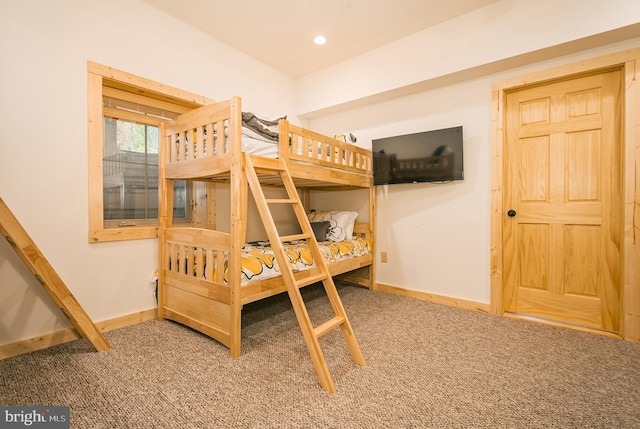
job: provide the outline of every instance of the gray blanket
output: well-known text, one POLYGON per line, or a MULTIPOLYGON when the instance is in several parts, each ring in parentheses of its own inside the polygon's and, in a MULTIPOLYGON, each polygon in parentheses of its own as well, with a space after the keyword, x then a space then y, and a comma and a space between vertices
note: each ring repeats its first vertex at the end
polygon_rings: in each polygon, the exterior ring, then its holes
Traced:
POLYGON ((277 131, 273 131, 273 129, 277 129, 279 119, 286 119, 286 116, 282 117, 277 120, 268 120, 264 118, 261 118, 250 112, 242 112, 242 125, 263 137, 278 142, 278 135, 277 131))

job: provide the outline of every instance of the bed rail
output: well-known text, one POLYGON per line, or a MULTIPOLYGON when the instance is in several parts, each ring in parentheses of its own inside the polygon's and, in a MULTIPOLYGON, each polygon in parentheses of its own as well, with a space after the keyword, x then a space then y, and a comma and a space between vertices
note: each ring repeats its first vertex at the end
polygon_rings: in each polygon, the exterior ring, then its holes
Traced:
POLYGON ((280 157, 286 159, 324 166, 361 174, 372 174, 372 156, 370 150, 358 147, 295 125, 290 123, 286 120, 282 119, 279 124, 279 131, 280 157))
POLYGON ((164 126, 163 156, 161 160, 166 169, 167 177, 175 179, 185 179, 203 176, 210 176, 227 171, 235 155, 239 156, 241 152, 241 101, 239 97, 234 97, 228 100, 205 106, 186 113, 178 117, 164 126))

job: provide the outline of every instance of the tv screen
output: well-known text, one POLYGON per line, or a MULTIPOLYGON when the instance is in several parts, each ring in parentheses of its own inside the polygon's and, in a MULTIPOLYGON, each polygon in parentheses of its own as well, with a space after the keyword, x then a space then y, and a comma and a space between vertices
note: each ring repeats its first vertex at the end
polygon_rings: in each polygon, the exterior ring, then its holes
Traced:
POLYGON ((449 128, 372 140, 374 185, 426 182, 448 182, 456 180, 463 180, 463 126, 449 128))

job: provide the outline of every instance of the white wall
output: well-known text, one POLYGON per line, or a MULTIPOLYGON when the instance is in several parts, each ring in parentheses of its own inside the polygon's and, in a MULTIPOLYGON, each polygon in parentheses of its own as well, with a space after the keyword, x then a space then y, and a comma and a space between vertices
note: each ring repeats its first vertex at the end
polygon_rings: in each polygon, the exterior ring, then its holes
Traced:
MULTIPOLYGON (((123 0, 0 0, 0 112, 3 116, 0 131, 0 196, 8 205, 93 320, 100 321, 156 307, 150 283, 156 267, 157 243, 153 240, 88 244, 86 61, 90 60, 215 99, 225 99, 233 95, 243 96, 243 108, 271 115, 296 112, 295 83, 293 79, 166 15, 142 2, 123 0), (224 64, 214 64, 217 57, 225 58, 224 64)), ((0 239, 0 345, 54 331, 70 325, 4 239, 0 239)))
MULTIPOLYGON (((389 252, 389 263, 378 265, 378 282, 485 303, 489 301, 489 217, 490 213, 489 104, 492 80, 639 45, 640 2, 633 0, 503 0, 466 16, 295 81, 141 2, 122 0, 0 0, 0 109, 3 119, 0 129, 0 194, 93 319, 99 321, 155 307, 150 281, 156 266, 156 240, 87 244, 86 60, 90 60, 219 100, 241 94, 245 109, 273 115, 300 112, 311 128, 330 134, 351 129, 365 148, 375 138, 463 124, 465 136, 465 181, 444 185, 395 185, 378 189, 378 250, 389 252), (214 58, 223 57, 226 63, 214 67, 214 58)), ((70 326, 4 240, 0 240, 0 345, 70 326)), ((348 207, 348 192, 342 199, 318 197, 318 208, 330 202, 337 208, 348 207)))
MULTIPOLYGON (((640 2, 580 0, 580 9, 575 1, 527 2, 506 0, 393 44, 299 79, 302 109, 312 129, 325 133, 351 131, 358 139, 357 145, 370 148, 372 139, 462 125, 464 129, 464 158, 465 180, 446 184, 411 184, 380 186, 377 190, 377 282, 412 290, 488 304, 490 300, 490 218, 491 211, 490 112, 491 83, 498 80, 640 46, 640 2), (468 45, 459 43, 471 21, 476 40, 468 45), (380 252, 388 252, 388 263, 380 263, 380 252), (535 28, 544 28, 545 32, 538 37, 533 37, 535 28), (462 67, 474 68, 461 74, 462 67)), ((327 205, 345 205, 349 196, 340 201, 326 195, 318 200, 327 205)))
MULTIPOLYGON (((444 184, 409 184, 377 186, 377 215, 376 258, 381 251, 388 252, 388 262, 377 266, 377 282, 409 289, 480 302, 488 302, 490 183, 488 133, 490 93, 486 82, 470 81, 454 86, 445 87, 339 113, 333 119, 350 125, 360 144, 368 147, 372 139, 460 125, 464 127, 464 158, 465 180, 444 184)), ((332 117, 314 119, 311 127, 332 128, 332 117)))

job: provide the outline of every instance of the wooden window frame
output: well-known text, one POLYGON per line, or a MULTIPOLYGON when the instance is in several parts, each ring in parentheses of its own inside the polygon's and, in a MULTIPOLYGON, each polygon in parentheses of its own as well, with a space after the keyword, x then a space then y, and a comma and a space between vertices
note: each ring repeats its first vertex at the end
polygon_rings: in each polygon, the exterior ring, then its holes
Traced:
POLYGON ((182 113, 212 103, 213 100, 157 82, 109 67, 88 61, 87 65, 88 105, 88 199, 89 221, 89 243, 154 238, 158 236, 158 226, 105 227, 103 199, 103 169, 104 127, 103 90, 106 86, 110 92, 124 91, 130 94, 137 94, 146 101, 153 99, 159 106, 164 103, 180 107, 182 113))

